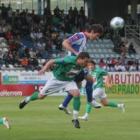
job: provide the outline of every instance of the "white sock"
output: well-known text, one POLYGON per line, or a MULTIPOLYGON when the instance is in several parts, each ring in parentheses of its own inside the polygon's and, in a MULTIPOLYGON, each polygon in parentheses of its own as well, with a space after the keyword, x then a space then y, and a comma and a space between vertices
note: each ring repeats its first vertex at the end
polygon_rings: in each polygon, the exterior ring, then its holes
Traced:
POLYGON ((25 101, 27 104, 30 100, 30 96, 28 96, 25 100, 25 101))
POLYGON ((73 118, 75 121, 78 117, 78 115, 79 111, 73 110, 73 118))
POLYGON ((119 105, 116 107, 120 108, 121 106, 121 104, 117 104, 119 105))
POLYGON ((87 112, 84 116, 87 118, 88 116, 89 118, 89 114, 87 112))

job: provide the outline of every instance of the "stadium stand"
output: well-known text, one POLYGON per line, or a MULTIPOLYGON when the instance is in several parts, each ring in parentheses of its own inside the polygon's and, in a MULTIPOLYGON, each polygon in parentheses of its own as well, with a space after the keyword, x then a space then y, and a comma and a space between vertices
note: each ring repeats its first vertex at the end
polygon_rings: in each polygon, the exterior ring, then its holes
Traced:
MULTIPOLYGON (((51 58, 62 57, 66 54, 62 47, 62 41, 70 36, 75 32, 84 31, 89 27, 87 26, 96 22, 88 18, 84 15, 80 16, 80 12, 76 11, 79 16, 74 13, 67 13, 63 18, 63 14, 61 14, 61 10, 58 12, 54 12, 53 14, 49 11, 45 12, 43 16, 37 15, 34 13, 29 13, 28 10, 23 10, 22 12, 18 11, 12 11, 14 16, 12 17, 12 21, 7 18, 9 17, 3 16, 1 18, 0 29, 4 28, 4 30, 0 32, 0 58, 1 58, 0 62, 1 70, 23 70, 32 71, 39 70, 44 64, 47 61, 51 58), (26 57, 27 64, 22 65, 21 61, 26 57), (70 22, 66 22, 66 19, 69 19, 70 22)), ((94 59, 97 64, 99 64, 101 59, 103 59, 105 63, 108 58, 115 59, 117 62, 119 57, 123 63, 124 58, 127 57, 127 61, 132 58, 134 59, 132 63, 136 63, 134 58, 138 58, 139 62, 139 54, 135 53, 128 53, 127 51, 125 55, 120 54, 122 48, 119 48, 118 40, 111 40, 112 33, 108 30, 106 34, 102 38, 95 41, 88 41, 87 47, 86 51, 90 54, 91 58, 94 59), (120 49, 119 52, 116 52, 115 49, 120 49)), ((104 28, 109 28, 108 25, 104 28)), ((7 10, 8 13, 8 7, 7 10)))

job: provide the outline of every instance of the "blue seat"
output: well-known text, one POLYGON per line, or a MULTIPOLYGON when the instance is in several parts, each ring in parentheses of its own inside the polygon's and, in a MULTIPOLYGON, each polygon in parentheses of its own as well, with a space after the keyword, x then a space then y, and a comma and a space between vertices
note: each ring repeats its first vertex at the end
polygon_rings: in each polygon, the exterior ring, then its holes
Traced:
POLYGON ((106 50, 110 53, 114 52, 110 49, 108 49, 106 50))
POLYGON ((106 58, 110 57, 110 55, 109 54, 105 54, 106 58))
POLYGON ((103 49, 103 53, 107 53, 108 52, 107 49, 103 49))
POLYGON ((98 49, 98 52, 101 53, 102 53, 102 49, 98 49))
POLYGON ((92 52, 97 53, 97 49, 95 48, 96 49, 92 49, 92 52))
POLYGON ((96 47, 95 44, 90 44, 90 47, 96 47))
POLYGON ((94 54, 90 54, 91 59, 92 58, 95 58, 94 54))
POLYGON ((102 48, 105 48, 105 44, 100 44, 101 49, 102 48))
POLYGON ((100 54, 101 59, 102 58, 105 58, 105 55, 104 54, 100 54))

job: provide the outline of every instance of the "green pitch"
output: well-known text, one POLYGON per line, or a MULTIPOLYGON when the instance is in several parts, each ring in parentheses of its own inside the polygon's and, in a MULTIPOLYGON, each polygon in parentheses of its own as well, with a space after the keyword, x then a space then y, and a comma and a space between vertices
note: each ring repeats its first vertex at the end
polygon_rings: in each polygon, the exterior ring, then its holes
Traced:
MULTIPOLYGON (((135 96, 130 95, 124 96, 110 96, 109 94, 108 100, 113 101, 120 103, 125 103, 126 107, 126 113, 122 114, 120 109, 117 108, 103 107, 100 109, 92 109, 92 111, 88 121, 84 121, 80 120, 81 125, 81 129, 76 129, 71 122, 72 116, 66 114, 62 111, 58 111, 58 105, 60 104, 64 97, 60 96, 52 96, 48 97, 43 100, 30 102, 24 109, 20 110, 18 107, 19 103, 24 97, 0 97, 0 118, 6 116, 8 117, 12 128, 11 130, 7 130, 3 125, 0 125, 0 140, 139 140, 140 138, 140 97, 135 95, 135 96)), ((85 110, 86 98, 87 97, 83 96, 81 98, 82 105, 81 106, 80 115, 83 115, 85 110)), ((69 108, 72 112, 72 102, 69 106, 69 108)))

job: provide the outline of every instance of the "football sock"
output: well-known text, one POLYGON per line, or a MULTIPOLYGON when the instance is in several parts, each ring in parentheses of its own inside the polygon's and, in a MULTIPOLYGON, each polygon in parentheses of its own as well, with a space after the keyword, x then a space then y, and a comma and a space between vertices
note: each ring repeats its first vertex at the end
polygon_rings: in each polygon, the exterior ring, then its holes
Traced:
POLYGON ((0 124, 3 124, 3 119, 0 119, 0 124))
POLYGON ((92 102, 92 90, 93 92, 92 86, 88 87, 90 86, 86 87, 87 100, 87 102, 92 102))
POLYGON ((89 114, 90 114, 92 106, 89 104, 87 104, 86 107, 86 113, 89 114))
POLYGON ((108 102, 108 106, 113 107, 118 107, 118 104, 114 102, 108 102))
POLYGON ((73 110, 73 119, 76 120, 78 118, 78 114, 79 112, 75 110, 73 110))
POLYGON ((37 92, 33 93, 30 97, 29 95, 29 100, 32 101, 38 99, 38 96, 39 92, 37 92))
POLYGON ((74 97, 73 102, 73 110, 79 111, 81 103, 80 101, 80 97, 74 97))
POLYGON ((67 95, 64 100, 62 104, 63 104, 64 107, 68 107, 67 106, 73 97, 71 94, 67 94, 67 95))

